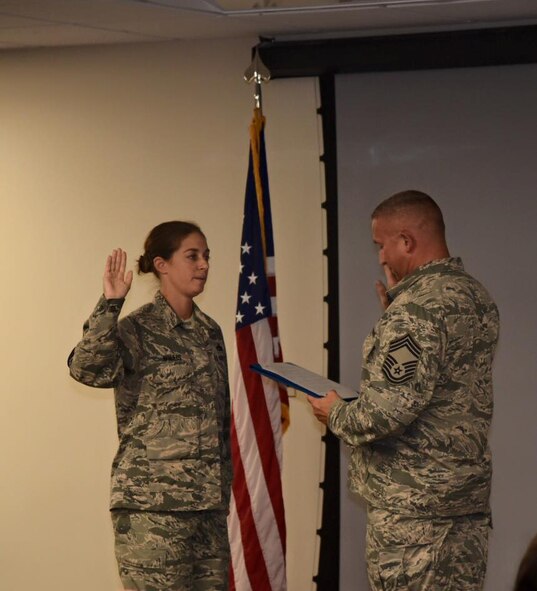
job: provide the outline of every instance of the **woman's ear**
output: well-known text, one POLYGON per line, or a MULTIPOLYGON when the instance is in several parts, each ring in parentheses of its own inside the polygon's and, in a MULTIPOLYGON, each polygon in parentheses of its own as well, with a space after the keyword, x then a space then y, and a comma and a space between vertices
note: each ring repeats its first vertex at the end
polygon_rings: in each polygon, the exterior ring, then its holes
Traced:
POLYGON ((153 260, 153 265, 156 270, 159 274, 159 275, 164 274, 166 274, 167 270, 167 261, 161 257, 155 257, 153 260))

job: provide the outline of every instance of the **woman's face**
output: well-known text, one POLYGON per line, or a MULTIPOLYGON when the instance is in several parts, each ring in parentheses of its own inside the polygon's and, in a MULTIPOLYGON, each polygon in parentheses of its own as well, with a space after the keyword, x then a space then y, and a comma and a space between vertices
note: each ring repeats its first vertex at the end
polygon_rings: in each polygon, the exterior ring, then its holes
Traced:
POLYGON ((173 254, 169 260, 162 260, 158 267, 161 284, 165 290, 191 299, 200 294, 204 289, 209 269, 209 251, 205 237, 198 233, 193 233, 184 238, 180 246, 173 254))

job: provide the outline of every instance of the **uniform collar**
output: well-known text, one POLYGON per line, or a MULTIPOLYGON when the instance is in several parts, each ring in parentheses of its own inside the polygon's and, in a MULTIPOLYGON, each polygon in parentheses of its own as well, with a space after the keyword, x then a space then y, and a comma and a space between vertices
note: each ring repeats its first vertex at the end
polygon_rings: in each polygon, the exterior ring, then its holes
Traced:
POLYGON ((193 301, 193 311, 192 315, 189 319, 184 320, 178 316, 161 292, 157 290, 153 302, 158 315, 161 317, 167 327, 171 330, 178 326, 182 326, 186 328, 191 328, 197 324, 200 318, 201 311, 193 301))
POLYGON ((391 302, 401 293, 407 289, 422 277, 428 275, 436 273, 442 273, 456 271, 463 271, 464 267, 461 258, 457 257, 450 257, 442 259, 436 260, 427 263, 417 268, 393 287, 386 292, 391 302))

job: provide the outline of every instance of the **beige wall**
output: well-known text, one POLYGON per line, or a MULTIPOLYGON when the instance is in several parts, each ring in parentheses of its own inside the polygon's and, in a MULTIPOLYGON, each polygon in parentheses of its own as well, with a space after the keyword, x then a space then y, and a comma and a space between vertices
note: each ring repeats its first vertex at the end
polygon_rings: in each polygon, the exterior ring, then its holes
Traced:
MULTIPOLYGON (((141 252, 144 237, 154 224, 172 218, 198 220, 207 234, 212 252, 211 279, 198 303, 223 326, 228 349, 233 349, 233 324, 249 127, 254 91, 241 80, 256 39, 241 40, 0 53, 0 247, 3 284, 0 294, 2 336, 0 351, 2 374, 0 429, 2 483, 0 487, 0 556, 2 588, 18 591, 43 590, 111 591, 119 589, 107 506, 109 472, 116 441, 112 391, 98 391, 77 384, 68 377, 65 357, 81 335, 81 326, 100 294, 103 262, 108 251, 119 245, 129 252, 131 263, 141 252)), ((264 111, 268 119, 267 142, 275 232, 281 334, 285 357, 319 372, 323 370, 323 224, 320 205, 322 196, 315 80, 272 81, 264 90, 264 111)), ((288 575, 290 591, 311 590, 315 564, 319 474, 321 462, 320 430, 313 421, 307 404, 300 396, 291 402, 292 425, 286 437, 284 478, 288 531, 288 575)), ((148 278, 136 278, 126 308, 128 312, 150 298, 155 286, 148 278)))

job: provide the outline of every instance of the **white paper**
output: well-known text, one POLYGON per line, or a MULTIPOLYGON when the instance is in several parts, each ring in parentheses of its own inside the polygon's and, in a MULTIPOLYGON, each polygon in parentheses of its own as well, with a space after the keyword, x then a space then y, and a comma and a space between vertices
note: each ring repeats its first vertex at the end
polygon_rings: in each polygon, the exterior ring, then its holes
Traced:
POLYGON ((275 363, 258 364, 258 366, 252 366, 253 370, 258 372, 265 376, 291 387, 317 397, 324 397, 328 391, 334 390, 343 398, 348 399, 357 397, 358 393, 350 387, 337 383, 311 371, 292 363, 286 362, 273 362, 275 363))

